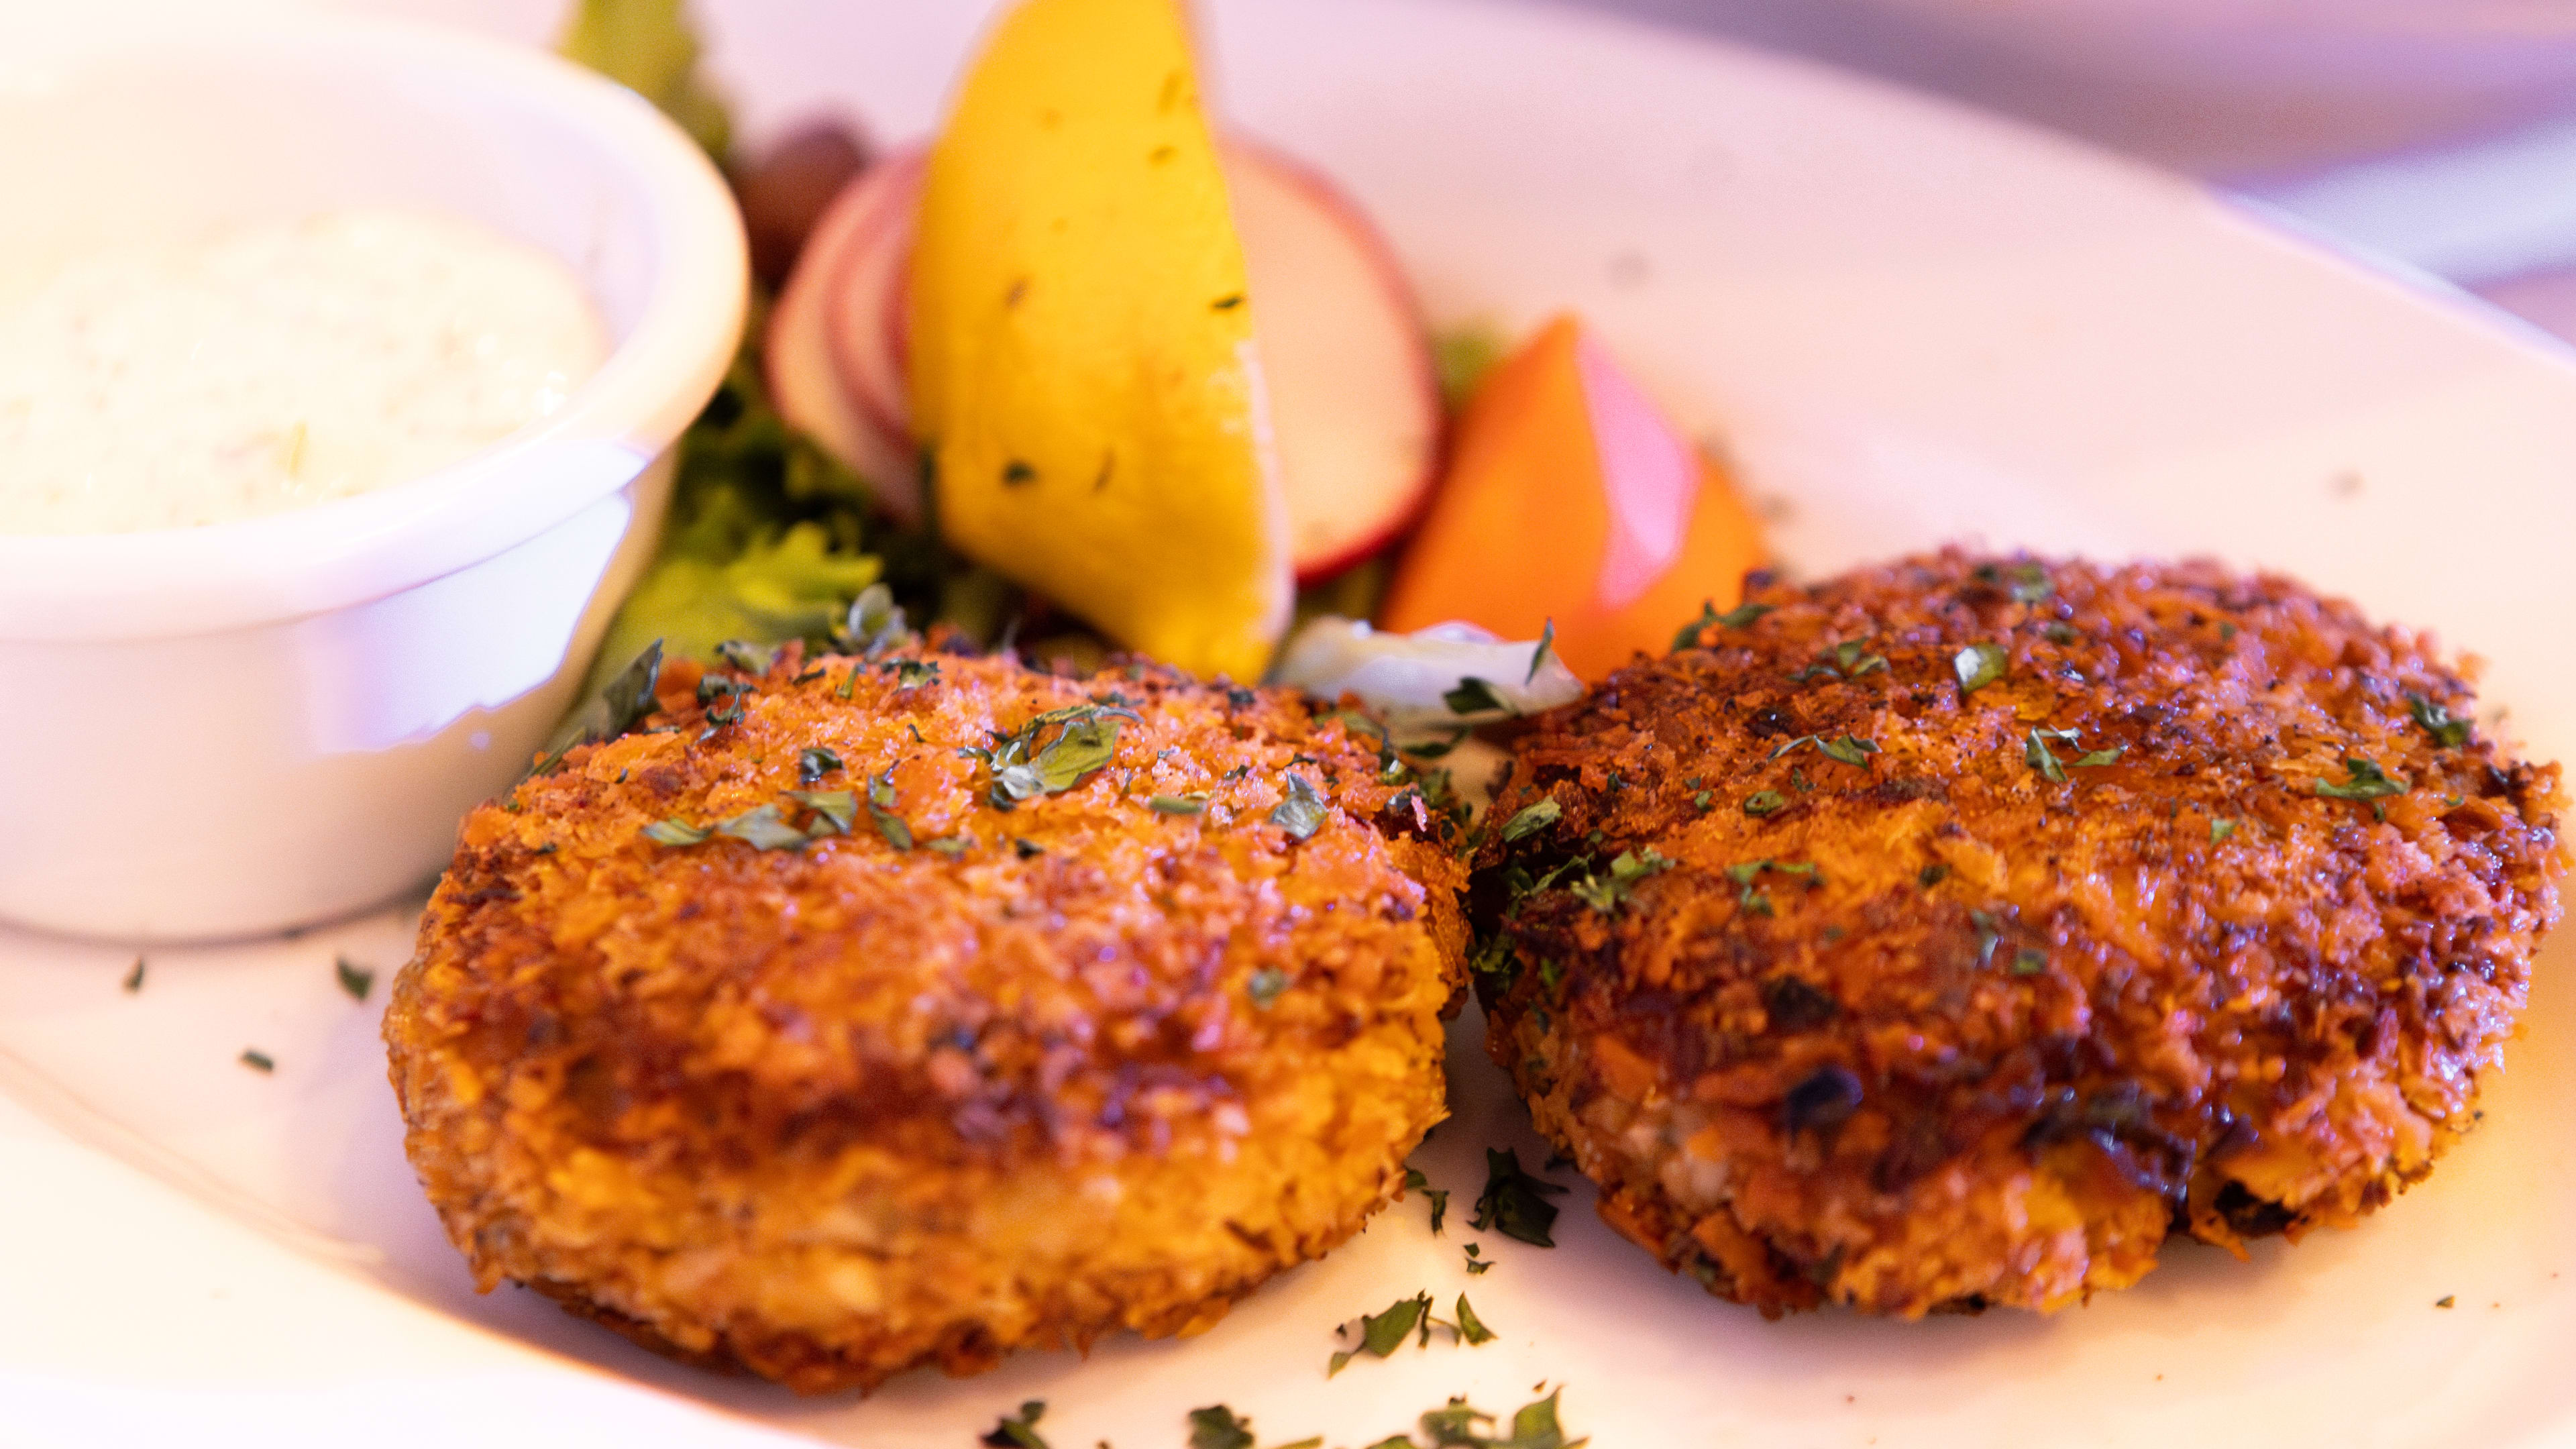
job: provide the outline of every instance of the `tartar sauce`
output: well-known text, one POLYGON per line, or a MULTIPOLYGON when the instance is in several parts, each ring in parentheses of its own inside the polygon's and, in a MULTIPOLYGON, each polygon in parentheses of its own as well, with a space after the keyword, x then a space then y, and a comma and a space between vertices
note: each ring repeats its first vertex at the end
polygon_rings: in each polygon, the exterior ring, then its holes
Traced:
POLYGON ((598 368, 608 349, 604 329, 578 281, 553 258, 464 220, 400 210, 361 209, 226 230, 188 245, 100 252, 71 264, 0 309, 0 534, 79 534, 186 527, 276 513, 419 476, 454 462, 561 408, 571 390, 598 368))

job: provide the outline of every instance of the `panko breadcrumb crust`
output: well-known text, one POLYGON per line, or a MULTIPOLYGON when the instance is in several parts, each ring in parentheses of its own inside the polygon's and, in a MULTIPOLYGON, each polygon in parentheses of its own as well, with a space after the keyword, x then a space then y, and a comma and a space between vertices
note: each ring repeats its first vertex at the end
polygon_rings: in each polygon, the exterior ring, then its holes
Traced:
POLYGON ((1200 1332, 1271 1274, 1331 1249, 1400 1190, 1403 1159, 1444 1111, 1441 1013, 1460 988, 1464 868, 1381 776, 1377 741, 1287 693, 1207 686, 1139 664, 1080 680, 911 648, 882 659, 806 658, 791 645, 743 697, 739 722, 711 721, 694 664, 665 668, 655 729, 586 748, 469 816, 383 1026, 412 1163, 482 1289, 517 1280, 660 1351, 760 1373, 806 1393, 872 1386, 916 1363, 973 1373, 1016 1347, 1086 1346, 1119 1328, 1152 1336, 1200 1332), (1111 762, 1066 791, 995 808, 990 765, 968 753, 1052 710, 1097 703, 1125 710, 1111 762), (703 826, 772 803, 798 828, 814 817, 781 792, 855 790, 862 806, 851 833, 766 851, 722 834, 697 845, 659 845, 639 832, 665 818, 703 826), (1294 772, 1323 796, 1322 823, 1302 842, 1270 818, 1294 772), (897 850, 863 808, 880 778, 914 848, 897 850), (841 763, 819 780, 800 779, 801 753, 819 746, 841 763))
POLYGON ((1492 936, 1475 961, 1495 1059, 1513 1074, 1538 1123, 1600 1186, 1603 1218, 1673 1268, 1768 1314, 1834 1303, 1893 1316, 2004 1305, 2049 1309, 2138 1280, 2172 1232, 2241 1250, 2245 1238, 2351 1223, 2416 1179, 2475 1121, 2479 1076, 2495 1068, 2525 1000, 2531 951, 2560 914, 2559 767, 2519 762, 2478 724, 2470 684, 2424 640, 2277 576, 2240 577, 2210 563, 2105 567, 1948 551, 1797 588, 1767 584, 1696 647, 1637 663, 1525 733, 1493 819, 1542 808, 1482 848, 1475 912, 1492 936), (1999 679, 1962 690, 1986 669, 1985 644, 2009 658, 1999 679))

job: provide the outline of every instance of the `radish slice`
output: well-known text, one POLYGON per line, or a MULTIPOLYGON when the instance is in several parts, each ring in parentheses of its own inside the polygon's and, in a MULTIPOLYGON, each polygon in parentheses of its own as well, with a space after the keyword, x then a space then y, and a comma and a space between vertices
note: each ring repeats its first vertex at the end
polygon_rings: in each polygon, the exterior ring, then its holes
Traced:
MULTIPOLYGON (((1441 413, 1435 366, 1416 305, 1388 248, 1359 209, 1317 173, 1267 147, 1238 140, 1227 143, 1226 168, 1253 299, 1263 377, 1289 521, 1292 559, 1300 580, 1324 578, 1380 550, 1414 520, 1436 479, 1441 413)), ((770 365, 782 412, 868 478, 882 504, 909 521, 920 511, 906 388, 905 294, 924 154, 916 147, 872 169, 836 199, 785 290, 769 338, 770 365), (816 377, 812 332, 819 328, 838 395, 829 400, 789 395, 781 377, 816 377)))
MULTIPOLYGON (((877 271, 898 272, 908 246, 922 168, 918 150, 872 167, 840 192, 817 225, 771 314, 762 356, 773 400, 783 418, 865 479, 877 501, 908 519, 919 512, 917 464, 899 389, 888 407, 873 410, 850 384, 835 346, 841 283, 854 275, 869 278, 880 296, 895 278, 877 279, 877 271), (870 266, 870 257, 891 257, 891 267, 870 266)), ((900 381, 900 358, 891 374, 900 381)))
POLYGON ((1427 501, 1435 475, 1442 415, 1435 366, 1417 306, 1387 246, 1358 207, 1321 175, 1267 147, 1237 139, 1228 143, 1226 172, 1244 253, 1297 574, 1302 581, 1326 577, 1375 553, 1404 531, 1427 501))

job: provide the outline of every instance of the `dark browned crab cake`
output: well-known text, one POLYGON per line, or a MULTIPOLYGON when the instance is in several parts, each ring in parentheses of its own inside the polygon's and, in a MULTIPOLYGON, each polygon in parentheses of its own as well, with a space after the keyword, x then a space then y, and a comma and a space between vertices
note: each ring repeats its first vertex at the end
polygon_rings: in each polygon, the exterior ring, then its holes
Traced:
POLYGON ((2422 640, 2277 576, 2239 577, 2207 562, 2125 568, 1950 553, 1899 561, 1806 588, 1763 587, 1693 648, 1634 664, 1525 734, 1480 862, 1478 914, 1494 934, 1477 959, 1493 1054, 1515 1077, 1538 1123, 1602 1188, 1603 1217, 1669 1265, 1769 1314, 1832 1302, 1897 1316, 1994 1304, 2049 1309, 2137 1280, 2176 1231, 2240 1251, 2243 1238, 2351 1223, 2424 1174, 2462 1131, 2525 1001, 2530 952, 2559 915, 2559 768, 2520 761, 2474 725, 2471 686, 2422 640))
POLYGON ((921 656, 803 662, 791 648, 765 676, 665 671, 663 729, 584 748, 469 818, 384 1022, 412 1163, 482 1288, 516 1279, 661 1350, 753 1370, 807 1392, 873 1384, 916 1363, 973 1372, 1018 1346, 1086 1345, 1105 1332, 1192 1333, 1275 1272, 1328 1250, 1400 1189, 1405 1156, 1444 1110, 1442 1010, 1463 971, 1462 866, 1447 849, 1390 830, 1376 741, 1280 692, 1203 687, 1150 669, 1059 679, 1000 661, 921 656))

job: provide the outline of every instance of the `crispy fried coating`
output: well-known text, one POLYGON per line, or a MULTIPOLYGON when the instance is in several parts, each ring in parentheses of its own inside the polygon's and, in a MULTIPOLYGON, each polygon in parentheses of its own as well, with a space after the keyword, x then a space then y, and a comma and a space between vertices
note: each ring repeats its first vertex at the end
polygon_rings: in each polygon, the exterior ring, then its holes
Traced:
POLYGON ((2463 1130, 2525 1002, 2530 953, 2560 913, 2559 767, 2519 762, 2473 719, 2471 686, 2423 640, 2276 576, 2239 577, 2209 563, 2113 567, 1948 553, 1868 569, 1809 588, 1766 586, 1695 648, 1636 663, 1523 736, 1479 870, 1475 911, 1492 934, 1475 961, 1495 1059, 1513 1073, 1538 1122, 1601 1187, 1605 1220, 1715 1293, 1776 1313, 1834 1303, 1896 1316, 2006 1304, 2048 1310, 2143 1276, 2170 1232, 2218 1244, 2354 1221, 2424 1174, 2463 1130))
POLYGON ((1086 1346, 1109 1332, 1196 1333, 1273 1273, 1330 1249, 1400 1190, 1403 1158, 1445 1109, 1440 1016, 1462 974, 1464 865, 1408 828, 1412 805, 1381 780, 1377 741, 1281 692, 1208 687, 1139 665, 1078 681, 935 652, 806 661, 792 646, 763 677, 667 668, 656 729, 585 749, 470 816, 384 1024, 412 1162, 482 1289, 515 1279, 666 1353, 757 1371, 807 1393, 873 1385, 916 1363, 973 1373, 1016 1347, 1086 1346), (1272 822, 1294 775, 1316 792, 1311 836, 1272 822))

